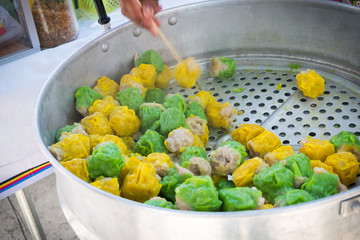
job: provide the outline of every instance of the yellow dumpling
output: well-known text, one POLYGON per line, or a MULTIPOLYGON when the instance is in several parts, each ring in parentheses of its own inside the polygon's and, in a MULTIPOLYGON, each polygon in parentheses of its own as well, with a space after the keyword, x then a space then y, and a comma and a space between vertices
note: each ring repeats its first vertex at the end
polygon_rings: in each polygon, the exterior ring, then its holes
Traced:
POLYGON ((325 161, 326 157, 334 153, 335 153, 335 149, 333 145, 329 142, 330 141, 311 138, 306 138, 302 140, 301 141, 301 145, 298 151, 301 153, 305 154, 311 160, 318 160, 325 161))
MULTIPOLYGON (((185 121, 188 126, 188 128, 194 136, 198 136, 200 140, 201 140, 203 144, 201 145, 206 146, 207 145, 209 137, 209 132, 207 124, 207 121, 199 117, 192 114, 188 117, 187 117, 185 121)), ((200 144, 196 143, 194 143, 197 146, 201 146, 200 144)), ((195 142, 198 140, 196 139, 194 139, 195 142)))
POLYGON ((68 161, 75 158, 87 158, 90 154, 90 142, 89 137, 81 134, 67 134, 67 136, 60 141, 50 146, 49 149, 50 151, 58 161, 68 161))
POLYGON ((176 65, 174 69, 174 77, 177 82, 181 87, 188 88, 193 87, 198 79, 199 79, 202 72, 199 65, 193 57, 190 57, 176 65))
POLYGON ((104 114, 105 117, 108 117, 111 112, 115 107, 119 105, 118 101, 116 100, 111 96, 106 96, 103 100, 99 99, 95 101, 89 109, 89 113, 90 115, 96 112, 100 112, 104 114))
POLYGON ((304 95, 308 97, 315 98, 319 96, 324 92, 325 88, 325 82, 323 78, 313 70, 309 69, 306 71, 300 72, 300 73, 296 75, 297 83, 298 88, 302 91, 304 95))
POLYGON ((247 160, 237 168, 236 168, 232 174, 234 184, 238 187, 243 187, 250 186, 253 184, 252 180, 255 174, 256 174, 266 167, 270 166, 264 162, 261 158, 257 157, 251 159, 247 160))
POLYGON ((87 164, 87 160, 83 158, 74 158, 74 159, 67 161, 61 161, 61 163, 65 168, 76 176, 85 181, 86 182, 90 182, 89 171, 88 173, 87 164))
POLYGON ((156 69, 153 65, 149 64, 140 64, 139 67, 136 67, 131 70, 130 74, 134 75, 142 80, 141 81, 141 82, 144 87, 148 89, 154 89, 155 87, 155 83, 157 76, 156 69))
POLYGON ((108 120, 104 115, 103 113, 99 112, 98 112, 93 113, 93 114, 82 119, 80 122, 84 127, 86 131, 89 135, 92 134, 101 134, 99 135, 113 134, 113 131, 108 120))
POLYGON ((201 107, 202 107, 205 111, 209 103, 216 102, 216 98, 209 92, 205 91, 199 91, 199 92, 192 96, 189 96, 189 103, 194 102, 195 102, 199 103, 201 107))
POLYGON ((164 68, 162 72, 158 74, 157 75, 155 83, 155 87, 158 88, 162 89, 166 89, 169 85, 170 80, 173 78, 173 74, 171 70, 168 66, 164 65, 164 68))
POLYGON ((114 98, 115 98, 117 93, 119 90, 119 84, 118 84, 114 81, 110 79, 105 76, 102 76, 102 77, 98 79, 97 83, 93 88, 94 90, 104 96, 110 96, 114 98))
POLYGON ((271 166, 277 162, 278 162, 286 158, 295 154, 295 152, 291 146, 289 145, 285 145, 287 146, 282 146, 269 153, 266 154, 263 160, 271 166))
POLYGON ((154 167, 157 174, 161 177, 162 177, 166 176, 173 165, 171 160, 169 156, 165 153, 151 153, 145 158, 144 159, 145 162, 147 162, 151 163, 154 167))
POLYGON ((359 172, 359 163, 356 158, 355 155, 349 152, 339 152, 328 156, 327 157, 324 163, 332 167, 334 172, 338 175, 341 182, 342 183, 347 186, 357 181, 357 177, 356 177, 359 172))
POLYGON ((209 103, 206 110, 206 114, 208 121, 208 125, 215 128, 220 128, 229 129, 234 117, 236 110, 231 106, 229 102, 224 103, 224 104, 216 102, 213 102, 209 103))
POLYGON ((252 139, 264 132, 265 130, 263 127, 257 124, 253 124, 243 123, 238 126, 238 128, 233 130, 230 135, 234 140, 240 143, 245 146, 248 151, 249 149, 248 142, 252 139))
POLYGON ((271 131, 265 130, 264 132, 259 135, 248 142, 250 156, 254 157, 256 156, 262 158, 268 153, 273 151, 278 148, 282 146, 282 144, 279 138, 273 133, 271 131))
POLYGON ((126 145, 122 140, 122 139, 115 135, 106 135, 104 136, 103 136, 100 142, 100 143, 104 142, 108 142, 110 141, 115 143, 120 149, 123 155, 127 155, 130 154, 130 153, 126 145))
POLYGON ((120 86, 119 91, 121 91, 131 87, 136 87, 142 95, 143 99, 145 97, 145 93, 147 89, 143 86, 141 78, 131 74, 127 74, 123 75, 120 81, 120 86))
POLYGON ((327 164, 326 163, 319 160, 312 160, 310 161, 311 165, 311 168, 314 169, 316 167, 325 169, 326 171, 330 173, 335 174, 334 170, 333 172, 333 167, 327 164))
POLYGON ((109 117, 110 121, 110 125, 117 135, 121 137, 126 136, 130 136, 134 134, 139 131, 140 125, 140 120, 136 115, 134 110, 130 109, 126 106, 117 106, 119 107, 114 108, 109 117))
POLYGON ((90 184, 104 191, 108 192, 117 196, 120 196, 120 187, 118 182, 118 178, 105 178, 102 176, 97 178, 96 179, 96 180, 90 184))

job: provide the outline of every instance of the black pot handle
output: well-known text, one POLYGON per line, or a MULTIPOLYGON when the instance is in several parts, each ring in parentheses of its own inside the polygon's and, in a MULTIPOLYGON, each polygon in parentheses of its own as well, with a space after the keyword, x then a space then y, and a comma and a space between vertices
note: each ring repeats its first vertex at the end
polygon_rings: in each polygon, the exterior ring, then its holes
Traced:
POLYGON ((103 26, 104 30, 106 30, 110 28, 109 24, 110 20, 110 18, 107 14, 102 0, 94 0, 94 3, 99 17, 98 22, 103 26), (106 26, 108 27, 105 27, 106 26))

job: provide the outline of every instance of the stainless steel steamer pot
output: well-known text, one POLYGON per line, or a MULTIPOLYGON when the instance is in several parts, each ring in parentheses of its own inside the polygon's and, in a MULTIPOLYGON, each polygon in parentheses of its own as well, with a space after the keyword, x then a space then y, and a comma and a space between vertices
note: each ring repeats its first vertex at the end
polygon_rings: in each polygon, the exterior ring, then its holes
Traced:
MULTIPOLYGON (((236 115, 234 125, 244 122, 260 124, 280 137, 283 142, 297 148, 299 140, 308 135, 327 140, 340 130, 353 131, 359 136, 360 106, 360 8, 327 1, 242 0, 238 1, 214 1, 198 3, 164 11, 158 15, 163 23, 162 29, 183 57, 194 56, 200 62, 204 72, 198 84, 198 88, 212 91, 219 101, 230 101, 236 109, 245 111, 242 115, 236 115), (289 63, 300 65, 298 70, 315 69, 326 78, 326 92, 317 99, 307 99, 297 90, 294 70, 289 69, 289 63), (229 56, 236 59, 238 70, 234 79, 226 81, 210 78, 206 75, 209 59, 214 56, 229 56), (242 93, 234 93, 233 88, 246 88, 242 93), (275 89, 279 82, 283 84, 280 90, 275 89)), ((64 61, 49 78, 42 90, 36 106, 36 130, 40 145, 55 169, 59 199, 66 217, 80 238, 85 239, 357 239, 360 234, 360 188, 357 183, 349 191, 308 203, 275 209, 238 212, 198 212, 167 210, 148 206, 103 192, 73 176, 56 161, 46 148, 54 142, 56 132, 61 126, 81 120, 75 109, 74 93, 79 86, 92 86, 102 74, 117 81, 132 68, 134 53, 152 49, 160 53, 167 65, 172 66, 176 64, 162 41, 132 24, 128 23, 110 31, 88 44, 64 61)), ((212 129, 207 150, 211 151, 229 133, 212 129)), ((186 96, 194 94, 196 88, 185 90, 172 83, 167 92, 179 92, 186 96)))

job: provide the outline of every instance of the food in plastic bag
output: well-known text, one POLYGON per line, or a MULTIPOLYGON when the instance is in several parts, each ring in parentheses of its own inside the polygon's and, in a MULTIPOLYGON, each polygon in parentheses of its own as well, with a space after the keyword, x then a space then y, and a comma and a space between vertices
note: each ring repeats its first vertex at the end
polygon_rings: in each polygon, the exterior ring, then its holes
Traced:
POLYGON ((194 134, 192 135, 198 136, 202 142, 204 146, 206 146, 208 142, 209 136, 209 132, 207 124, 207 122, 203 119, 197 116, 191 115, 185 119, 187 125, 189 130, 194 134))
POLYGON ((299 188, 313 173, 311 166, 310 159, 305 155, 301 153, 298 153, 284 159, 284 165, 294 173, 294 178, 295 178, 294 182, 294 186, 295 188, 299 188))
POLYGON ((263 169, 268 167, 270 166, 261 159, 262 158, 256 157, 247 160, 233 171, 232 175, 233 181, 237 188, 238 187, 243 187, 252 186, 253 184, 253 177, 257 174, 263 169))
POLYGON ((357 181, 357 177, 356 177, 359 172, 359 163, 356 158, 355 155, 349 152, 340 152, 330 155, 326 158, 325 163, 326 164, 332 167, 334 172, 337 174, 340 179, 341 183, 342 183, 347 186, 357 181))
POLYGON ((66 125, 66 126, 59 129, 56 134, 56 140, 57 142, 61 140, 62 133, 65 133, 82 134, 86 136, 88 135, 85 130, 84 126, 79 123, 75 123, 72 125, 66 125))
POLYGON ((140 120, 136 115, 134 110, 130 109, 126 106, 118 106, 113 109, 109 116, 109 120, 111 128, 115 131, 116 135, 120 136, 121 137, 126 136, 130 136, 134 134, 139 131, 140 127, 140 120))
POLYGON ((314 174, 308 179, 306 181, 301 187, 301 189, 306 191, 310 193, 315 199, 317 199, 329 196, 338 193, 337 187, 338 185, 339 179, 337 175, 333 174, 330 173, 324 170, 325 171, 317 171, 315 167, 314 172, 314 174))
POLYGON ((192 115, 197 116, 207 121, 207 119, 206 115, 204 111, 201 107, 199 103, 195 102, 191 102, 193 103, 189 103, 186 109, 185 115, 187 119, 189 117, 192 115))
POLYGON ((177 187, 175 191, 176 195, 176 203, 178 208, 182 210, 203 211, 216 211, 220 208, 222 203, 219 199, 217 190, 212 181, 211 176, 195 176, 185 180, 181 185, 177 187))
POLYGON ((235 60, 230 58, 224 57, 213 57, 210 62, 209 65, 210 76, 215 77, 217 77, 223 79, 231 78, 235 73, 236 71, 236 64, 235 60))
POLYGON ((257 189, 261 191, 266 200, 272 204, 274 204, 276 196, 282 195, 288 191, 293 189, 294 176, 293 172, 285 167, 282 163, 279 162, 268 168, 265 168, 253 177, 253 182, 257 189))
POLYGON ((76 103, 76 107, 77 111, 83 115, 83 116, 87 116, 89 114, 88 110, 90 106, 94 103, 95 100, 102 99, 105 97, 91 88, 86 86, 84 86, 79 88, 78 89, 75 93, 76 103))
POLYGON ((157 77, 155 83, 155 87, 158 88, 162 89, 166 89, 169 85, 170 80, 173 78, 173 74, 171 70, 168 66, 164 65, 164 68, 162 72, 157 74, 157 77))
POLYGON ((209 103, 206 110, 206 114, 208 121, 208 125, 215 128, 220 128, 229 129, 234 117, 236 110, 231 106, 229 102, 224 103, 224 104, 216 102, 213 102, 209 103))
POLYGON ((90 154, 90 142, 89 137, 82 134, 67 134, 62 140, 50 146, 49 149, 53 156, 59 161, 68 161, 75 158, 87 158, 90 154))
POLYGON ((115 178, 109 178, 111 177, 106 178, 102 176, 101 176, 97 178, 96 179, 96 180, 90 184, 104 191, 108 192, 117 196, 120 196, 120 189, 118 181, 118 178, 114 177, 115 178))
POLYGON ((152 129, 153 129, 153 127, 154 123, 160 119, 160 116, 163 111, 165 111, 165 109, 161 104, 153 103, 145 103, 140 106, 140 111, 139 115, 141 122, 141 132, 143 133, 147 131, 145 130, 152 129))
POLYGON ((146 91, 144 101, 150 103, 154 103, 163 104, 165 100, 165 96, 166 96, 165 92, 159 88, 153 88, 155 89, 150 89, 146 91))
POLYGON ((79 122, 84 126, 84 127, 87 133, 90 134, 101 134, 99 135, 113 134, 113 131, 108 120, 104 115, 104 114, 100 112, 96 112, 84 118, 79 122))
POLYGON ((303 71, 296 75, 297 83, 298 88, 301 90, 304 95, 311 98, 315 98, 319 96, 324 92, 325 88, 325 82, 323 78, 313 70, 309 69, 307 71, 303 71))
POLYGON ((169 156, 165 153, 152 153, 143 159, 145 160, 143 161, 147 162, 151 163, 154 167, 157 175, 158 175, 161 177, 162 177, 166 176, 172 167, 173 165, 171 160, 169 156))
POLYGON ((285 145, 287 146, 282 146, 278 148, 271 152, 267 153, 264 157, 264 161, 270 165, 271 166, 275 163, 280 161, 295 154, 295 152, 291 146, 289 145, 285 145))
POLYGON ((138 112, 140 107, 143 103, 143 98, 138 88, 134 87, 131 87, 120 91, 117 95, 116 99, 120 102, 120 104, 124 106, 128 106, 128 108, 133 110, 136 112, 138 112))
POLYGON ((111 96, 114 100, 116 97, 116 95, 119 90, 119 84, 105 76, 101 76, 97 81, 97 83, 93 88, 95 91, 104 96, 111 96))
POLYGON ((196 176, 198 176, 202 175, 202 176, 211 174, 211 166, 206 152, 203 148, 195 146, 193 147, 187 147, 182 153, 180 157, 180 163, 182 167, 186 168, 196 176))
POLYGON ((165 145, 167 149, 171 152, 182 152, 185 148, 193 146, 194 142, 194 137, 190 130, 180 127, 170 132, 168 136, 165 141, 165 145))
POLYGON ((66 169, 79 178, 85 181, 86 182, 90 182, 90 179, 88 169, 87 167, 88 163, 86 159, 82 158, 74 158, 74 159, 67 161, 62 161, 60 162, 66 169))
POLYGON ((133 149, 135 153, 138 153, 144 156, 148 156, 150 154, 155 152, 164 153, 168 153, 168 151, 164 144, 165 139, 166 138, 155 131, 148 129, 140 138, 136 143, 133 149))
POLYGON ((167 109, 172 108, 176 108, 180 110, 184 113, 185 113, 186 109, 186 102, 185 98, 178 93, 174 94, 168 94, 165 98, 165 102, 164 100, 163 106, 167 109))
POLYGON ((301 140, 301 145, 299 149, 298 150, 299 152, 305 154, 311 160, 318 160, 325 161, 326 157, 336 152, 335 151, 334 145, 329 142, 329 141, 311 138, 305 138, 301 140))
POLYGON ((151 164, 146 162, 141 162, 134 170, 129 172, 125 177, 122 183, 121 188, 121 195, 126 198, 140 202, 145 202, 153 197, 157 196, 161 188, 161 185, 156 177, 155 167, 151 164))
POLYGON ((149 64, 140 64, 139 67, 137 67, 133 68, 130 72, 130 74, 134 75, 140 78, 143 86, 148 89, 154 89, 155 87, 155 81, 157 77, 156 70, 156 69, 153 65, 149 64))
POLYGON ((189 88, 193 87, 196 83, 196 81, 200 78, 202 71, 199 65, 193 57, 190 57, 176 65, 173 71, 175 80, 176 80, 179 85, 184 88, 189 88))
POLYGON ((170 169, 169 174, 162 178, 161 182, 160 182, 162 186, 160 192, 160 194, 170 201, 175 202, 175 189, 187 179, 193 176, 191 172, 186 169, 181 167, 177 164, 176 164, 170 169))
POLYGON ((160 55, 155 51, 151 49, 145 52, 139 57, 136 59, 134 63, 136 67, 138 67, 142 64, 149 64, 153 65, 156 69, 157 74, 162 72, 164 68, 164 64, 162 59, 160 55))
POLYGON ((360 141, 355 134, 345 131, 341 131, 341 132, 334 136, 330 139, 330 142, 334 145, 336 152, 350 152, 354 154, 358 161, 360 161, 360 141))
POLYGON ((153 206, 158 207, 170 209, 176 209, 173 203, 169 201, 168 202, 165 198, 157 197, 152 197, 152 198, 144 202, 144 204, 153 206))
POLYGON ((222 202, 223 202, 222 207, 221 207, 223 211, 236 211, 253 210, 257 208, 259 200, 260 199, 262 195, 261 191, 247 187, 237 187, 235 188, 227 188, 219 190, 219 197, 222 202))
POLYGON ((315 198, 309 193, 303 190, 299 189, 295 189, 293 190, 287 191, 286 193, 282 195, 275 198, 275 207, 282 207, 290 205, 293 205, 310 201, 315 200, 315 198))
POLYGON ((212 167, 212 173, 221 176, 225 176, 232 173, 244 160, 247 155, 246 151, 244 146, 237 142, 229 140, 225 142, 218 148, 210 154, 210 163, 212 167))
POLYGON ((257 156, 263 159, 266 154, 273 151, 282 146, 281 140, 273 133, 271 131, 265 130, 265 131, 249 141, 248 144, 249 148, 250 156, 253 157, 257 156))
POLYGON ((93 150, 92 154, 88 160, 88 169, 91 179, 95 179, 100 176, 115 178, 119 176, 121 169, 125 163, 122 153, 119 147, 115 143, 111 142, 105 142, 96 146, 93 150))
POLYGON ((89 109, 89 113, 90 115, 96 112, 100 112, 103 113, 106 118, 110 115, 111 111, 117 106, 119 105, 119 103, 116 99, 115 101, 112 96, 106 96, 105 98, 101 100, 102 99, 95 100, 93 104, 91 105, 89 109))
POLYGON ((202 107, 205 112, 209 103, 216 102, 216 98, 209 92, 205 91, 200 91, 195 94, 196 95, 190 96, 189 97, 189 104, 193 102, 195 102, 199 103, 201 107, 202 107))
POLYGON ((259 125, 258 124, 254 124, 242 123, 236 129, 232 130, 231 134, 230 135, 234 140, 240 143, 245 146, 248 151, 249 149, 248 142, 252 139, 256 137, 265 131, 265 129, 259 125))

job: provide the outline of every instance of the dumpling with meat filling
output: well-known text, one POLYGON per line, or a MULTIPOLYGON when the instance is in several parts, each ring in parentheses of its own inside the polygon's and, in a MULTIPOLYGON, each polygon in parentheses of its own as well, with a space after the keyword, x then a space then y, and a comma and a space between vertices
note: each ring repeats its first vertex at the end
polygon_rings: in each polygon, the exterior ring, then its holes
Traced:
POLYGON ((334 145, 336 152, 352 152, 360 163, 360 141, 355 134, 345 131, 341 131, 341 132, 334 136, 330 139, 330 142, 334 145))
POLYGON ((235 182, 236 187, 243 187, 252 186, 253 184, 253 177, 257 174, 263 169, 268 167, 270 166, 261 159, 262 158, 256 157, 247 160, 233 171, 232 176, 234 184, 235 182))
POLYGON ((244 160, 247 155, 245 147, 241 144, 235 141, 230 140, 225 142, 218 148, 210 154, 210 162, 212 169, 212 173, 216 175, 225 176, 232 173, 240 164, 244 162, 244 160))
POLYGON ((186 127, 187 125, 186 126, 185 116, 183 112, 177 108, 169 108, 162 112, 159 120, 155 122, 152 129, 157 130, 164 136, 168 136, 169 133, 173 130, 182 127, 186 127))
POLYGON ((151 89, 147 91, 146 90, 144 101, 148 103, 154 103, 163 104, 166 96, 164 91, 158 88, 153 88, 155 89, 151 89))
POLYGON ((168 136, 165 141, 165 145, 167 149, 171 152, 182 152, 185 148, 190 147, 194 145, 194 137, 190 130, 181 127, 170 132, 168 136))
POLYGON ((144 202, 144 204, 153 206, 162 208, 171 209, 176 209, 173 203, 169 201, 168 202, 165 198, 157 197, 152 197, 152 198, 144 202))
POLYGON ((73 134, 69 133, 71 134, 65 134, 63 138, 58 142, 50 146, 49 149, 53 156, 59 161, 68 161, 75 158, 87 158, 90 154, 90 142, 89 137, 82 134, 73 134))
POLYGON ((135 153, 138 153, 144 156, 148 156, 150 154, 155 152, 162 153, 168 153, 168 151, 164 143, 165 139, 165 137, 154 131, 150 129, 148 129, 140 138, 136 143, 133 149, 135 153))
POLYGON ((192 115, 188 117, 185 120, 189 130, 195 135, 199 136, 199 137, 205 147, 207 145, 209 137, 209 132, 207 124, 207 122, 203 119, 197 116, 192 115))
POLYGON ((66 125, 66 126, 59 129, 56 134, 56 140, 57 142, 61 140, 62 133, 82 134, 86 136, 88 136, 88 135, 85 130, 84 126, 79 123, 75 123, 72 125, 66 125))
POLYGON ((95 101, 94 102, 90 107, 89 110, 89 114, 91 115, 96 112, 100 112, 103 113, 106 118, 108 118, 111 112, 115 107, 119 105, 119 102, 116 100, 111 96, 106 96, 103 100, 99 99, 95 101))
POLYGON ((155 153, 157 152, 149 154, 146 158, 145 156, 144 161, 147 162, 148 162, 154 166, 157 176, 158 174, 161 178, 162 177, 166 176, 169 172, 173 165, 171 160, 169 156, 165 153, 155 153))
POLYGON ((266 200, 272 204, 276 201, 274 201, 277 196, 285 194, 288 191, 293 189, 294 176, 293 172, 285 167, 282 163, 278 162, 272 166, 264 169, 257 174, 253 178, 253 182, 257 189, 261 191, 266 200))
POLYGON ((157 75, 156 70, 156 69, 153 65, 149 64, 141 64, 137 67, 133 68, 130 72, 130 74, 134 75, 140 78, 143 86, 148 89, 154 89, 155 87, 155 83, 157 75))
POLYGON ((234 188, 236 187, 233 181, 223 178, 222 178, 218 181, 215 183, 214 178, 212 178, 216 188, 217 188, 218 191, 222 189, 229 188, 234 188))
POLYGON ((227 212, 231 211, 235 211, 254 210, 258 208, 258 204, 262 204, 265 202, 260 199, 262 198, 262 194, 259 190, 247 187, 238 187, 234 188, 229 188, 221 189, 219 192, 219 197, 220 199, 223 203, 221 208, 222 210, 227 212))
POLYGON ((347 186, 357 181, 357 175, 359 172, 359 163, 356 158, 355 155, 350 152, 339 152, 334 154, 330 155, 326 158, 325 163, 326 164, 332 167, 334 172, 337 174, 340 179, 341 183, 342 183, 347 186))
POLYGON ((160 55, 155 51, 152 49, 149 50, 145 51, 142 55, 136 58, 134 62, 135 66, 138 67, 142 64, 149 64, 153 65, 156 69, 157 74, 162 72, 164 68, 164 64, 162 59, 160 55))
POLYGON ((336 152, 333 144, 326 140, 323 140, 311 138, 305 138, 301 140, 301 145, 298 151, 301 153, 305 154, 311 160, 318 160, 325 161, 326 157, 336 152))
POLYGON ((138 112, 140 107, 143 103, 143 98, 138 88, 132 87, 125 89, 120 91, 117 95, 117 99, 120 103, 120 104, 124 106, 128 106, 128 107, 136 112, 138 112))
POLYGON ((115 132, 118 136, 122 137, 126 136, 130 136, 138 132, 140 128, 140 120, 137 115, 136 115, 134 110, 130 109, 126 106, 118 106, 113 109, 109 116, 109 120, 111 127, 115 132))
POLYGON ((251 157, 255 157, 255 156, 259 157, 263 159, 266 154, 273 151, 278 148, 282 146, 281 140, 273 133, 271 131, 265 130, 265 131, 249 141, 248 143, 250 155, 251 157))
POLYGON ((243 123, 241 124, 239 124, 238 128, 237 128, 233 130, 232 131, 230 135, 234 140, 240 143, 245 146, 248 151, 249 149, 248 142, 259 135, 265 131, 265 129, 261 126, 257 124, 253 124, 243 123))
POLYGON ((176 164, 170 169, 169 174, 162 178, 160 182, 162 186, 160 192, 160 194, 168 200, 172 201, 174 204, 175 200, 175 189, 187 179, 193 177, 193 174, 188 170, 182 167, 181 167, 177 164, 176 164))
POLYGON ((81 120, 80 122, 84 127, 87 133, 90 134, 97 134, 101 135, 112 134, 114 133, 107 118, 105 117, 103 113, 100 112, 96 112, 86 117, 81 120))
POLYGON ((165 98, 165 102, 164 100, 163 106, 167 109, 172 108, 176 108, 180 110, 184 113, 185 113, 186 109, 186 102, 185 98, 178 93, 174 94, 168 94, 165 98))
POLYGON ((209 92, 205 91, 200 91, 195 94, 196 95, 189 96, 188 104, 189 103, 195 102, 199 103, 199 104, 204 111, 206 111, 207 107, 209 103, 216 102, 216 98, 209 92))
POLYGON ((89 113, 89 107, 93 104, 95 100, 102 99, 105 97, 91 88, 86 86, 81 86, 83 87, 78 88, 74 95, 76 100, 76 107, 77 111, 83 115, 84 117, 88 115, 89 113))
POLYGON ((162 72, 157 74, 157 77, 155 83, 155 87, 158 88, 162 89, 166 89, 169 85, 170 80, 173 78, 173 74, 171 69, 168 66, 164 65, 164 68, 162 72))
POLYGON ((176 188, 175 193, 177 207, 182 210, 199 211, 217 211, 221 207, 222 203, 219 199, 217 190, 212 181, 211 176, 195 176, 184 180, 186 181, 176 188))
POLYGON ((134 87, 138 89, 142 96, 143 97, 145 97, 145 94, 147 90, 142 84, 142 79, 134 75, 128 74, 124 74, 126 75, 123 75, 120 81, 120 84, 119 91, 122 91, 128 88, 134 87))
POLYGON ((211 175, 211 166, 205 150, 199 147, 193 146, 195 147, 187 147, 182 153, 180 159, 181 166, 188 169, 190 171, 196 176, 205 175, 211 175))
POLYGON ((278 148, 271 152, 267 153, 264 157, 264 161, 270 165, 271 166, 277 162, 281 161, 282 160, 295 154, 295 152, 291 146, 289 145, 285 145, 287 146, 282 146, 278 148))
POLYGON ((188 58, 176 65, 173 71, 175 80, 176 80, 179 85, 184 88, 189 88, 193 87, 196 83, 196 81, 200 78, 202 71, 199 65, 193 57, 188 57, 188 58))
POLYGON ((236 71, 236 63, 234 59, 225 57, 213 57, 210 62, 209 64, 209 68, 210 76, 215 77, 217 77, 223 79, 231 78, 235 73, 236 71))
POLYGON ((207 121, 207 119, 206 115, 204 111, 199 104, 199 103, 194 102, 189 104, 188 105, 185 114, 186 117, 190 117, 192 115, 197 116, 207 121))
POLYGON ((299 188, 313 173, 311 166, 310 159, 305 155, 301 153, 300 153, 293 155, 284 159, 283 161, 286 167, 291 170, 294 174, 294 186, 295 188, 299 188))
POLYGON ((209 103, 206 109, 206 114, 208 121, 208 125, 215 128, 220 128, 229 129, 234 117, 236 111, 231 105, 229 102, 224 103, 224 104, 216 102, 213 102, 209 103))
POLYGON ((153 103, 145 103, 140 106, 140 111, 139 115, 141 122, 141 132, 143 133, 147 131, 145 130, 152 129, 153 129, 153 125, 156 124, 154 123, 160 119, 161 113, 165 111, 165 109, 161 104, 153 103))
POLYGON ((110 96, 113 98, 115 98, 117 93, 119 90, 119 84, 105 76, 101 76, 97 81, 97 83, 93 88, 95 91, 104 96, 110 96))
POLYGON ((274 206, 277 207, 282 207, 290 205, 293 205, 310 201, 315 200, 315 198, 309 193, 303 190, 299 189, 295 189, 293 190, 287 191, 286 193, 282 195, 275 198, 275 202, 274 206))
POLYGON ((117 196, 120 196, 120 189, 118 181, 118 178, 116 177, 113 178, 100 176, 101 177, 96 178, 96 180, 90 184, 104 191, 108 192, 117 196))
POLYGON ((119 176, 121 170, 125 163, 124 158, 120 149, 115 143, 111 142, 105 142, 100 144, 95 147, 92 154, 88 160, 88 169, 91 179, 95 179, 100 176, 109 177, 114 178, 119 176))
POLYGON ((90 182, 90 179, 88 169, 87 167, 88 163, 86 159, 82 158, 74 158, 74 159, 67 161, 62 161, 60 162, 66 169, 79 178, 85 181, 86 182, 90 182))
POLYGON ((309 69, 307 71, 303 71, 296 75, 297 83, 298 88, 301 90, 304 95, 311 98, 315 98, 319 96, 324 92, 325 88, 325 82, 323 78, 317 73, 313 70, 309 69))

